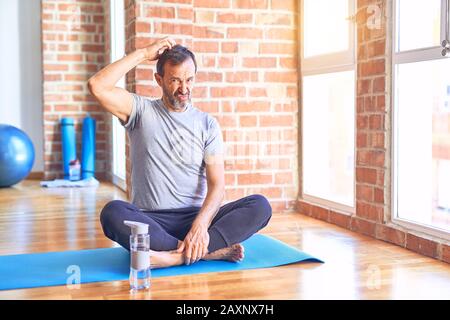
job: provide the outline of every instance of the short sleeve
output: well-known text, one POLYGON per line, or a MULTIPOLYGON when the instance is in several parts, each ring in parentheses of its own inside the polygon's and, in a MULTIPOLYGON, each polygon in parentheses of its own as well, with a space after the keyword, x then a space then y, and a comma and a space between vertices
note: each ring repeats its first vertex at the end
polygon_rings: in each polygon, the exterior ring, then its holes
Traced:
POLYGON ((223 154, 224 150, 222 134, 220 126, 218 122, 215 118, 211 117, 210 122, 209 120, 207 138, 205 143, 204 158, 205 162, 209 156, 212 156, 218 154, 223 154))
POLYGON ((137 125, 139 123, 145 107, 145 98, 136 94, 132 93, 131 92, 133 99, 132 108, 131 113, 126 123, 123 121, 119 120, 122 125, 126 129, 131 132, 137 125))

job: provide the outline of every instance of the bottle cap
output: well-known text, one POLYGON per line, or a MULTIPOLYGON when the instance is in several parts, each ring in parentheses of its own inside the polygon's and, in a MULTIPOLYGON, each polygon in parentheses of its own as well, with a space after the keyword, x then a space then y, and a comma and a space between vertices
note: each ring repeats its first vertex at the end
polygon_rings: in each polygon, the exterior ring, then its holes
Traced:
POLYGON ((80 163, 81 162, 77 159, 73 159, 75 160, 71 160, 69 163, 69 165, 79 165, 80 163))
POLYGON ((124 224, 130 227, 133 235, 140 234, 147 234, 148 232, 149 225, 147 224, 134 221, 130 221, 126 220, 125 222, 124 220, 124 224))
POLYGON ((61 121, 61 125, 74 125, 74 119, 72 118, 62 118, 61 121))

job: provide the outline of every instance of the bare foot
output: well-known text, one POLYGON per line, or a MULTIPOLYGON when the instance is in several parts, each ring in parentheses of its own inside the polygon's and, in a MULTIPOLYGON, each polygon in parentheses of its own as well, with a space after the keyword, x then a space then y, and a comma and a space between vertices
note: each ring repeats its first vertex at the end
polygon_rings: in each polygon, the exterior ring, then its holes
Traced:
MULTIPOLYGON (((176 250, 172 251, 156 251, 150 250, 150 260, 151 268, 154 269, 167 267, 180 265, 184 264, 184 254, 176 252, 176 250)), ((235 244, 230 247, 224 248, 207 254, 202 260, 224 260, 234 262, 239 262, 243 260, 244 256, 244 247, 240 244, 235 244)))
POLYGON ((244 247, 240 244, 235 244, 230 247, 224 248, 210 253, 206 255, 203 259, 204 260, 224 260, 234 262, 239 262, 243 260, 244 256, 244 247))
POLYGON ((182 253, 178 253, 175 251, 154 251, 150 250, 150 261, 151 267, 152 269, 161 268, 179 265, 183 264, 184 262, 183 254, 182 253))

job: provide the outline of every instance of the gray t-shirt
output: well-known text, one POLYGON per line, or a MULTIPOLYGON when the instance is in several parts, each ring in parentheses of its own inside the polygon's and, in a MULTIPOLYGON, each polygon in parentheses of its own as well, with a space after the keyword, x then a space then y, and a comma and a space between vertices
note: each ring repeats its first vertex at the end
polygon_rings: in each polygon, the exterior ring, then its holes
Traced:
POLYGON ((173 209, 191 207, 201 207, 206 196, 207 186, 205 167, 205 156, 223 153, 223 139, 219 123, 215 118, 189 104, 184 112, 171 112, 163 104, 162 99, 153 100, 133 93, 133 99, 132 111, 126 124, 122 123, 126 129, 130 139, 132 203, 142 210, 173 209))

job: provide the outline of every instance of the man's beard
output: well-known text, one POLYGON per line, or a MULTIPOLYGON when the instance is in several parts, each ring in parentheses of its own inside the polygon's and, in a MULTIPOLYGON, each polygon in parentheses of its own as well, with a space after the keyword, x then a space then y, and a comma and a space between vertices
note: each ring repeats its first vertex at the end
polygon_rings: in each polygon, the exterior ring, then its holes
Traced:
POLYGON ((185 101, 179 101, 176 97, 177 94, 178 96, 178 92, 177 92, 174 94, 170 93, 165 87, 162 87, 164 96, 166 97, 169 102, 173 107, 176 110, 181 110, 185 108, 189 103, 190 105, 191 99, 190 92, 188 92, 188 99, 185 101))

